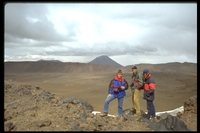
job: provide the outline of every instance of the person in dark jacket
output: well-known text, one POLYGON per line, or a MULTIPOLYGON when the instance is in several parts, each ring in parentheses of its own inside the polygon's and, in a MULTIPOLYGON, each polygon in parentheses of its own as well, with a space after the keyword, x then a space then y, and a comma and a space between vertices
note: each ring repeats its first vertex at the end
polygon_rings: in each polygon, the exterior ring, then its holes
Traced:
POLYGON ((108 95, 104 103, 104 112, 99 115, 102 116, 107 116, 108 114, 109 103, 116 98, 118 99, 118 116, 122 116, 122 114, 123 108, 122 108, 124 96, 126 96, 126 94, 125 90, 129 89, 128 88, 128 82, 124 79, 122 75, 122 71, 120 70, 119 69, 117 73, 114 78, 115 79, 112 79, 109 85, 108 91, 108 95))
POLYGON ((146 119, 143 119, 143 121, 149 122, 150 117, 152 117, 154 122, 155 120, 156 122, 155 113, 155 108, 153 102, 155 97, 154 94, 155 96, 155 91, 156 87, 155 83, 151 76, 151 74, 150 74, 148 69, 144 69, 143 71, 144 85, 143 84, 144 92, 144 97, 143 97, 147 102, 147 108, 148 112, 146 116, 146 119))

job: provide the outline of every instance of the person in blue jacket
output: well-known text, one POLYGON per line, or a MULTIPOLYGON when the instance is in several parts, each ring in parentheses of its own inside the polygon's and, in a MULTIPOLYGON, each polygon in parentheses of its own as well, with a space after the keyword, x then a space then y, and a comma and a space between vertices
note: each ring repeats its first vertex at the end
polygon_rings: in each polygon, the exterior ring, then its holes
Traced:
POLYGON ((128 87, 128 82, 126 81, 122 75, 122 71, 120 70, 119 69, 117 73, 114 78, 115 79, 112 79, 109 85, 108 94, 107 98, 105 100, 104 105, 104 109, 103 113, 100 114, 100 116, 106 116, 108 115, 109 103, 113 100, 117 98, 118 100, 118 116, 122 116, 123 108, 123 106, 122 108, 124 96, 126 96, 126 94, 125 90, 127 90, 129 86, 128 87))

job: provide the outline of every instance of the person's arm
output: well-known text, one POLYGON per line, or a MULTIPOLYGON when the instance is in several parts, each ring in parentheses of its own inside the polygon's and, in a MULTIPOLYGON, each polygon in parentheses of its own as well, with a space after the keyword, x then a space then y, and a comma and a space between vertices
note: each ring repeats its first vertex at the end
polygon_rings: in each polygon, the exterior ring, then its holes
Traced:
POLYGON ((149 90, 147 92, 147 96, 153 95, 154 94, 155 86, 155 82, 152 80, 151 79, 149 85, 148 83, 149 90))
POLYGON ((110 89, 113 85, 113 83, 112 83, 114 79, 112 79, 109 84, 108 89, 108 94, 110 94, 110 89))
POLYGON ((157 89, 156 88, 156 86, 154 80, 150 79, 150 83, 148 84, 150 89, 153 90, 157 89))
POLYGON ((123 90, 127 90, 129 87, 128 83, 124 78, 125 82, 125 89, 123 90))
POLYGON ((141 86, 143 86, 143 75, 140 73, 139 75, 138 84, 141 86))

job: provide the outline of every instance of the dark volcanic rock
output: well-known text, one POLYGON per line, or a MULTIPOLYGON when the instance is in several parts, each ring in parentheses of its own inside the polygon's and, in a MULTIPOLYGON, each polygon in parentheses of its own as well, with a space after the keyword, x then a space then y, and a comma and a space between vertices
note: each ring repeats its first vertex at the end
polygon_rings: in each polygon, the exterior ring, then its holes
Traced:
POLYGON ((39 121, 37 121, 35 123, 36 127, 40 127, 47 126, 51 125, 51 120, 47 119, 39 121))
MULTIPOLYGON (((70 97, 61 100, 61 103, 70 103, 76 105, 83 106, 83 107, 91 112, 94 111, 93 108, 93 106, 88 102, 82 99, 73 97, 74 96, 68 96, 70 97)), ((67 105, 68 107, 68 104, 64 104, 67 105)))
POLYGON ((73 121, 70 125, 71 127, 71 131, 81 131, 81 129, 77 121, 73 121))
POLYGON ((4 131, 10 131, 15 127, 12 122, 7 122, 9 123, 4 123, 4 131))
POLYGON ((187 127, 187 125, 180 119, 176 116, 168 115, 167 118, 166 118, 162 120, 157 123, 149 123, 149 127, 153 130, 158 131, 190 131, 187 127))
POLYGON ((44 99, 48 101, 49 101, 54 98, 54 95, 49 92, 45 90, 43 91, 38 95, 40 96, 44 99))
POLYGON ((197 131, 197 96, 195 96, 197 95, 193 96, 188 99, 184 102, 184 112, 181 116, 181 118, 187 125, 189 129, 193 131, 197 131))
POLYGON ((13 89, 17 87, 16 85, 12 84, 4 84, 4 90, 7 91, 9 89, 13 89))
POLYGON ((194 97, 190 97, 185 103, 184 101, 184 113, 190 112, 191 113, 197 114, 197 96, 192 96, 194 97))
POLYGON ((17 94, 28 95, 32 95, 31 91, 29 89, 25 88, 19 88, 21 89, 17 89, 13 92, 17 94))
POLYGON ((7 105, 7 109, 8 108, 16 109, 19 104, 18 102, 13 102, 15 103, 11 103, 7 105))
POLYGON ((4 113, 4 122, 8 120, 12 119, 12 115, 11 111, 7 111, 7 109, 4 113))

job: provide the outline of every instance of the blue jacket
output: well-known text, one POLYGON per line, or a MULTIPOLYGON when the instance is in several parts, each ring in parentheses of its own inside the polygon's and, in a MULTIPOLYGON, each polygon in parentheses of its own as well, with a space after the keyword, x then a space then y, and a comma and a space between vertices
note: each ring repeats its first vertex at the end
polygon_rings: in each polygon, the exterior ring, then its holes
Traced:
POLYGON ((126 96, 126 92, 125 91, 123 91, 128 89, 128 87, 129 87, 127 82, 123 77, 119 79, 117 75, 113 78, 115 79, 112 79, 109 85, 108 93, 113 95, 113 96, 117 98, 121 98, 125 96, 126 96), (120 86, 124 86, 126 88, 124 89, 125 90, 121 90, 120 86))

